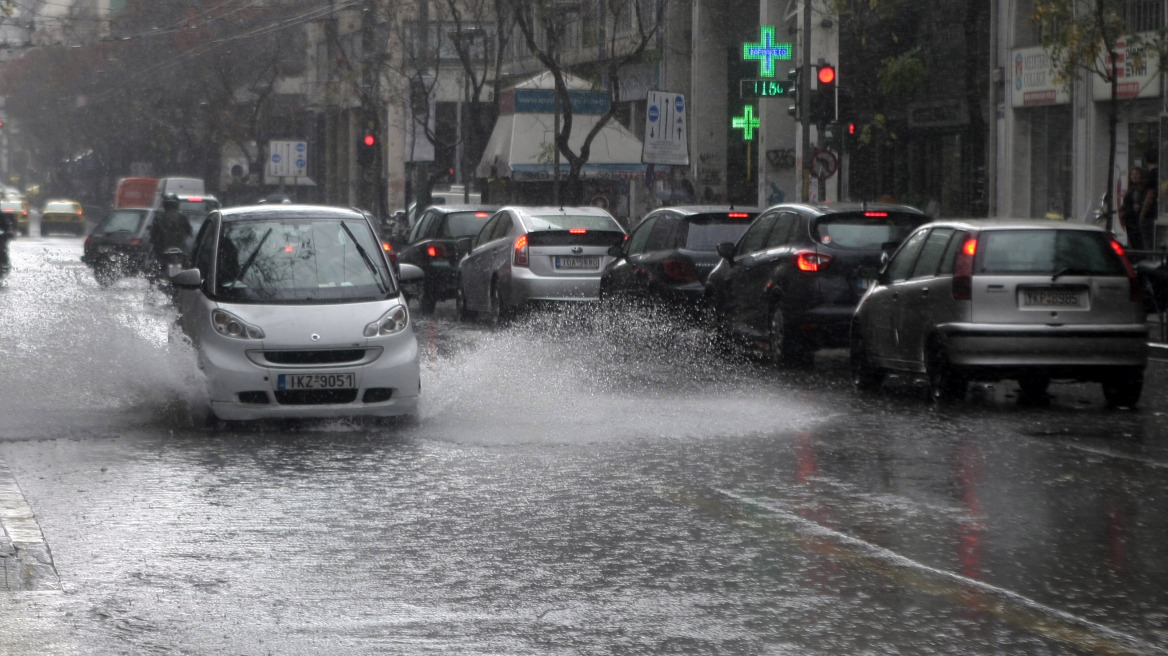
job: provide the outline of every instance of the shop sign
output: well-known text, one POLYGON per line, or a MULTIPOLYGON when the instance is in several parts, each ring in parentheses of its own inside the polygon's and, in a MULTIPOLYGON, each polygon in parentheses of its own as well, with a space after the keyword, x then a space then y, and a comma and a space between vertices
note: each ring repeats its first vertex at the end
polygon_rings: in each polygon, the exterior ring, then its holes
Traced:
MULTIPOLYGON (((1160 80, 1158 58, 1155 48, 1149 46, 1156 38, 1155 33, 1143 33, 1135 39, 1130 38, 1120 39, 1116 44, 1116 55, 1114 64, 1117 78, 1117 97, 1121 99, 1159 97, 1160 93, 1160 80)), ((1098 74, 1092 74, 1093 99, 1097 101, 1109 100, 1111 96, 1111 85, 1098 74)), ((1103 70, 1109 55, 1105 53, 1100 55, 1099 68, 1103 70)))
POLYGON ((1069 103, 1069 91, 1054 68, 1053 59, 1042 46, 1016 49, 1013 54, 1013 65, 1011 71, 1012 107, 1042 106, 1069 103))

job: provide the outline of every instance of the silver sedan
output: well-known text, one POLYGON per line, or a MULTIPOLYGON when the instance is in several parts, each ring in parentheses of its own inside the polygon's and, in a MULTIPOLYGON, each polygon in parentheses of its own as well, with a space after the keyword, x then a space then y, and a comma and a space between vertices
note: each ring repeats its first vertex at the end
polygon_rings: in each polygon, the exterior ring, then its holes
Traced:
POLYGON ((525 304, 535 301, 571 302, 597 300, 602 270, 614 258, 608 253, 611 247, 623 243, 626 232, 612 216, 600 208, 583 206, 579 207, 505 207, 497 211, 474 238, 460 242, 460 249, 467 252, 460 262, 457 295, 459 316, 464 318, 476 313, 486 313, 494 322, 504 318, 525 304))

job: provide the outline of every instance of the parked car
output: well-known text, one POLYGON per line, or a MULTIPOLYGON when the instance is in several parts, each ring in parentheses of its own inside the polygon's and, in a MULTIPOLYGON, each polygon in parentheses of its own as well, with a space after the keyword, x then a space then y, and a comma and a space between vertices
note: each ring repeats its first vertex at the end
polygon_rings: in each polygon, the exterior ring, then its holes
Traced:
POLYGON ((933 398, 954 399, 962 397, 970 380, 1017 379, 1024 397, 1043 396, 1052 379, 1070 379, 1100 382, 1109 404, 1133 406, 1141 395, 1147 352, 1147 330, 1137 276, 1121 245, 1100 227, 1064 221, 988 220, 939 222, 919 228, 901 246, 880 273, 854 314, 851 332, 852 379, 858 389, 879 387, 887 370, 926 374, 933 398))
POLYGON ((496 212, 473 239, 459 240, 459 251, 468 253, 459 263, 457 298, 459 316, 465 318, 474 313, 486 313, 494 323, 504 318, 531 301, 581 301, 598 299, 601 271, 613 257, 607 253, 609 248, 622 242, 627 235, 618 222, 603 209, 590 206, 576 207, 505 207, 496 212))
POLYGON ((20 235, 27 236, 30 234, 30 221, 28 207, 28 202, 25 200, 11 197, 0 201, 0 212, 9 215, 9 217, 16 226, 20 235))
POLYGON ((41 213, 40 224, 41 236, 47 235, 51 232, 66 232, 79 236, 84 235, 86 226, 84 214, 81 204, 74 201, 64 200, 52 200, 45 203, 41 213))
MULTIPOLYGON (((380 246, 370 215, 355 210, 304 205, 281 204, 242 207, 213 212, 200 230, 192 256, 194 267, 174 275, 182 328, 196 346, 208 386, 212 413, 222 420, 252 420, 261 418, 408 415, 416 411, 420 390, 418 346, 398 280, 380 246)), ((401 265, 403 279, 420 278, 422 274, 415 266, 401 265)))
POLYGON ((646 214, 632 231, 628 240, 610 249, 610 255, 614 257, 602 273, 599 292, 602 299, 626 297, 646 299, 698 309, 704 296, 706 279, 721 258, 716 251, 717 245, 726 242, 737 242, 762 209, 753 207, 731 209, 724 206, 674 206, 660 208, 646 214))
POLYGON ((784 364, 809 364, 818 348, 846 346, 852 315, 868 281, 861 273, 864 268, 874 270, 881 264, 882 248, 899 242, 919 226, 929 221, 929 217, 916 209, 902 205, 841 203, 818 205, 792 203, 773 206, 757 217, 737 243, 723 243, 717 247, 722 259, 710 274, 706 284, 706 300, 720 330, 751 345, 764 345, 772 360, 784 364))
POLYGON ((148 228, 155 210, 143 208, 112 209, 84 241, 81 259, 92 269, 95 280, 103 287, 111 285, 120 278, 136 276, 145 273, 150 263, 151 251, 148 228))
POLYGON ((458 265, 457 242, 461 239, 476 236, 498 207, 477 205, 452 205, 431 205, 414 226, 404 243, 396 250, 398 262, 412 264, 421 268, 425 275, 424 279, 415 285, 419 310, 424 313, 433 312, 437 302, 455 297, 457 289, 458 265))

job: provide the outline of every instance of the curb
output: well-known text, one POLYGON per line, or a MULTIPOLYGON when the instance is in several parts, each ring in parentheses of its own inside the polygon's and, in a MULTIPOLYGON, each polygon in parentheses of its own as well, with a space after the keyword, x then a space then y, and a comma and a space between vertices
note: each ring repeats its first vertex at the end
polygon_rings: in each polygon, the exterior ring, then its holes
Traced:
POLYGON ((13 475, 4 460, 0 457, 0 590, 15 591, 28 591, 61 590, 60 581, 48 547, 44 540, 42 532, 13 475))

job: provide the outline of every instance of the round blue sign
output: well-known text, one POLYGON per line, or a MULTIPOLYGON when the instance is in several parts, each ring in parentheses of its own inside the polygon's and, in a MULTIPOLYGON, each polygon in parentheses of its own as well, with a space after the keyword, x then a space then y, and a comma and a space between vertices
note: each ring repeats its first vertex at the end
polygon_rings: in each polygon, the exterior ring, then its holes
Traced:
POLYGON ((297 152, 304 152, 306 149, 306 144, 303 142, 297 142, 296 147, 297 152))
POLYGON ((296 168, 302 169, 304 168, 306 164, 305 160, 301 158, 302 159, 297 159, 295 163, 296 168))
POLYGON ((657 105, 653 105, 649 107, 648 113, 648 117, 651 122, 655 122, 659 119, 660 115, 660 111, 657 105))
POLYGON ((280 163, 281 159, 281 157, 279 153, 273 153, 271 157, 273 163, 280 163))
POLYGON ((677 113, 684 113, 684 96, 677 95, 675 102, 675 108, 677 113))

